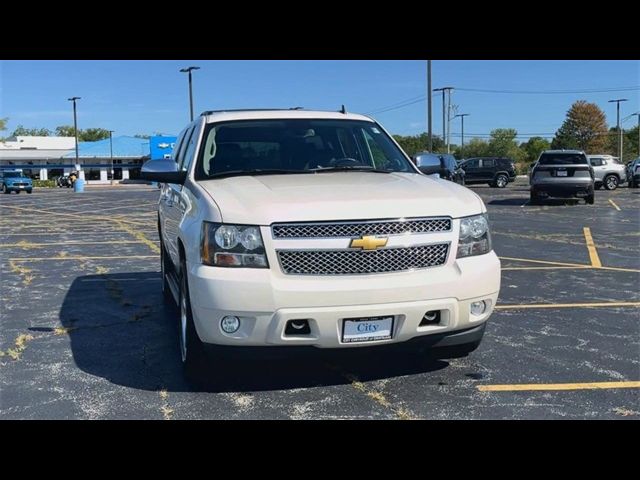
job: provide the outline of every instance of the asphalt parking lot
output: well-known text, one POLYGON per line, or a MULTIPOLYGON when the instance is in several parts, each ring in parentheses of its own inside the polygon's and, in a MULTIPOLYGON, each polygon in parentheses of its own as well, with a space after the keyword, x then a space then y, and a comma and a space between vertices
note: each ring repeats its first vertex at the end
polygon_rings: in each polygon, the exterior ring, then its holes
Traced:
POLYGON ((489 210, 495 250, 502 259, 502 287, 497 310, 490 320, 482 346, 468 357, 447 361, 431 360, 408 354, 317 356, 276 361, 243 363, 227 382, 194 392, 182 377, 175 328, 175 312, 163 304, 160 288, 159 253, 155 211, 158 191, 150 187, 92 188, 79 195, 67 190, 37 189, 33 195, 0 195, 0 419, 640 419, 640 189, 621 188, 613 192, 597 190, 595 206, 554 201, 542 206, 529 206, 527 184, 521 180, 501 190, 481 186, 472 188, 482 196, 489 210))

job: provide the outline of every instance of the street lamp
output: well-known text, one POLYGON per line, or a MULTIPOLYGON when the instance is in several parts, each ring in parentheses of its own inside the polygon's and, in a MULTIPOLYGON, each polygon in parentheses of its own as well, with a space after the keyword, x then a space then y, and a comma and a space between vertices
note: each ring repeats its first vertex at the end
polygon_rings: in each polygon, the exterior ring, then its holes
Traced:
POLYGON ((620 122, 620 103, 622 102, 629 101, 626 99, 616 99, 612 100, 609 100, 608 103, 617 103, 617 129, 619 138, 618 147, 618 155, 619 161, 623 163, 623 157, 622 159, 623 151, 623 139, 620 122))
POLYGON ((84 173, 81 169, 79 163, 78 140, 77 118, 76 101, 82 98, 75 96, 67 99, 69 101, 73 101, 74 132, 75 136, 75 167, 78 172, 79 178, 82 178, 84 181, 84 173))
POLYGON ((114 169, 113 148, 112 140, 112 136, 113 130, 109 130, 110 150, 111 170, 111 185, 115 185, 114 169))
POLYGON ((196 66, 191 66, 186 68, 180 69, 180 73, 188 73, 189 92, 190 110, 190 121, 193 121, 194 116, 193 107, 192 83, 192 71, 201 69, 196 66))
POLYGON ((464 152, 464 117, 471 115, 469 114, 456 114, 454 118, 460 117, 461 119, 461 157, 464 158, 463 156, 464 152))
POLYGON ((449 117, 446 112, 445 103, 445 93, 448 92, 449 96, 449 109, 450 107, 451 90, 455 87, 444 87, 440 88, 437 88, 432 91, 442 91, 442 108, 443 130, 443 140, 447 145, 447 151, 449 151, 449 148, 446 133, 447 135, 447 120, 445 119, 449 117))

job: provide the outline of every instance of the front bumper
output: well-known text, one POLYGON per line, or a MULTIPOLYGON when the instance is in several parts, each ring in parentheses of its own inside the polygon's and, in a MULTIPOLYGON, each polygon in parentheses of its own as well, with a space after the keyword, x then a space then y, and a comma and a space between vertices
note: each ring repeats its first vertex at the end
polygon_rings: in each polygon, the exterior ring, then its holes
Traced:
POLYGON ((32 185, 11 185, 5 184, 6 186, 7 191, 12 191, 10 192, 17 191, 28 191, 33 189, 32 185))
POLYGON ((444 266, 428 269, 387 274, 321 277, 285 276, 269 269, 228 269, 188 264, 188 276, 194 322, 202 342, 219 345, 252 346, 312 346, 322 348, 352 348, 405 342, 418 337, 449 334, 481 326, 489 317, 496 303, 500 284, 500 262, 493 251, 488 254, 453 261, 444 266), (342 325, 344 318, 394 316, 392 339, 370 342, 342 343, 342 325), (287 321, 298 319, 308 319, 311 332, 305 336, 289 336, 284 334, 287 321), (238 316, 242 322, 239 330, 232 334, 223 333, 219 323, 225 315, 238 316), (431 310, 441 310, 441 320, 439 325, 419 326, 424 314, 431 310), (483 299, 490 305, 481 316, 470 315, 470 303, 483 299))

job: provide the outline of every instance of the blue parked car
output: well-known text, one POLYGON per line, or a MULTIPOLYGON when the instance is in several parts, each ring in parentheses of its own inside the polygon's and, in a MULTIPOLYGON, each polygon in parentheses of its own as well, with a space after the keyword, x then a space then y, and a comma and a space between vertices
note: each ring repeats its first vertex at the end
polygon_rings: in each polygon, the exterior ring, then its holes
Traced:
POLYGON ((28 194, 32 194, 33 185, 32 180, 24 175, 21 170, 0 170, 0 188, 4 194, 8 194, 14 191, 18 193, 25 190, 28 194))

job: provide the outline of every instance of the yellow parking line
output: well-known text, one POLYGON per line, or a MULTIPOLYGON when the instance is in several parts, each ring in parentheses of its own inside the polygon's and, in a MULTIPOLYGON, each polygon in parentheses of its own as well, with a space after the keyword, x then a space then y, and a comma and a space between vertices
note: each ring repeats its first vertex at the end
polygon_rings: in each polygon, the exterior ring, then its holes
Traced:
POLYGON ((146 242, 135 240, 114 240, 112 241, 69 241, 63 242, 41 243, 34 243, 28 242, 8 244, 0 244, 0 248, 6 248, 10 247, 25 248, 37 247, 58 246, 91 245, 109 244, 107 245, 128 244, 146 244, 146 242))
POLYGON ((616 210, 621 211, 620 207, 611 199, 609 199, 609 202, 616 210))
POLYGON ((584 227, 583 230, 590 259, 592 267, 597 268, 603 267, 600 260, 592 237, 591 232, 589 227, 584 227))
POLYGON ((75 256, 53 257, 39 257, 17 258, 10 258, 9 261, 19 262, 38 261, 50 261, 73 260, 91 260, 114 259, 130 259, 153 258, 158 258, 160 255, 127 255, 125 256, 75 256))
POLYGON ((594 303, 575 303, 553 304, 522 304, 518 305, 512 304, 506 304, 498 305, 494 308, 498 310, 533 309, 571 308, 589 308, 612 307, 640 307, 640 302, 596 302, 594 303))
POLYGON ((550 270, 573 269, 590 269, 593 267, 586 265, 584 266, 555 266, 533 267, 505 267, 501 268, 502 271, 523 270, 550 270))
POLYGON ((578 383, 541 384, 485 385, 478 385, 477 389, 484 392, 529 391, 554 391, 608 389, 635 388, 640 388, 640 381, 623 381, 619 382, 600 382, 578 383))
POLYGON ((591 265, 572 263, 561 262, 547 261, 530 259, 511 257, 498 257, 502 260, 518 261, 523 262, 536 263, 548 265, 568 266, 575 267, 577 266, 582 267, 588 267, 591 265))

